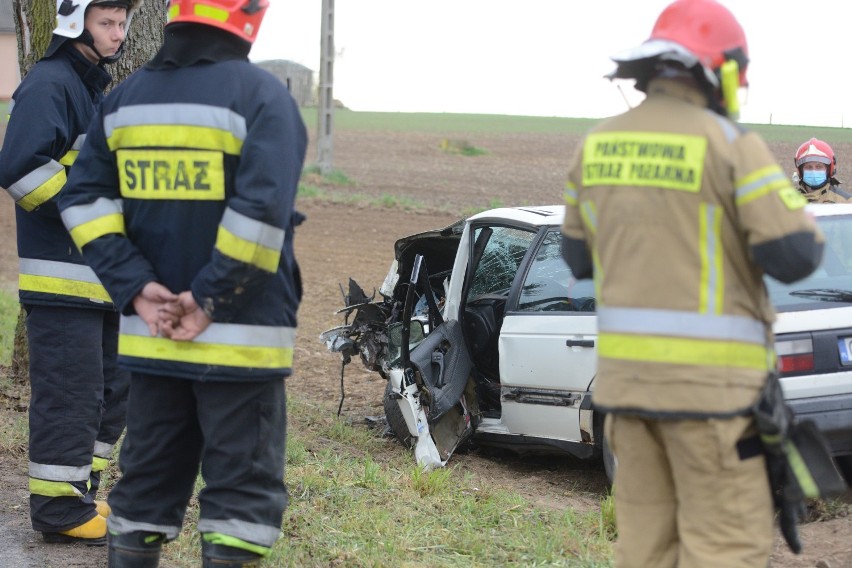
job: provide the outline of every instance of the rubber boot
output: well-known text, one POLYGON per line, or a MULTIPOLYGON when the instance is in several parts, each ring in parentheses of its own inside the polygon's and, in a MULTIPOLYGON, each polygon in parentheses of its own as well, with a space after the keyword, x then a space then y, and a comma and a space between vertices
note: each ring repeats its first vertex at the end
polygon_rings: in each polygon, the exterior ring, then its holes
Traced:
POLYGON ((94 503, 98 514, 106 519, 111 513, 111 508, 105 500, 95 500, 94 503))
POLYGON ((51 544, 80 543, 92 546, 102 546, 106 544, 106 519, 100 515, 96 515, 95 517, 80 525, 64 531, 56 532, 42 532, 44 541, 51 544))
POLYGON ((109 534, 108 563, 108 568, 156 568, 159 563, 161 548, 165 538, 164 534, 151 532, 136 531, 124 534, 109 534))
POLYGON ((259 568, 260 564, 261 556, 246 550, 207 542, 202 540, 202 568, 259 568))

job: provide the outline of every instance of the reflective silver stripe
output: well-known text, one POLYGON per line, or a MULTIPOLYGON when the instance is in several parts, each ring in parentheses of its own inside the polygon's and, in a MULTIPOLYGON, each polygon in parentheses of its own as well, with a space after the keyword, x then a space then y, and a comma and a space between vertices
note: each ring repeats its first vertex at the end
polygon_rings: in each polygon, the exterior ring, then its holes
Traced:
POLYGON ((270 526, 247 522, 234 519, 222 520, 216 520, 201 518, 197 524, 198 531, 202 533, 219 533, 234 537, 248 542, 260 544, 271 548, 280 535, 280 527, 270 526))
MULTIPOLYGON (((241 346, 266 347, 277 348, 294 346, 296 329, 291 327, 236 324, 213 323, 192 341, 198 343, 219 344, 241 346)), ((150 337, 150 331, 146 323, 138 316, 122 316, 120 323, 120 334, 150 337)))
POLYGON ((47 481, 62 482, 71 482, 88 481, 91 471, 91 464, 79 467, 42 464, 29 462, 29 477, 47 481))
POLYGON ((727 315, 709 315, 683 311, 637 308, 625 308, 599 307, 597 312, 599 332, 612 333, 625 333, 645 335, 658 335, 704 339, 731 340, 765 345, 767 338, 767 327, 763 322, 743 316, 727 315))
POLYGON ((32 192, 40 187, 58 173, 65 170, 65 166, 54 160, 51 161, 32 171, 16 182, 9 187, 8 191, 12 197, 16 202, 22 199, 32 192))
POLYGON ((703 244, 706 248, 707 277, 706 282, 707 305, 706 310, 707 313, 716 314, 721 311, 721 306, 717 305, 720 276, 716 260, 717 248, 719 246, 716 219, 717 207, 708 204, 705 208, 705 235, 706 239, 703 244))
POLYGON ((593 202, 589 201, 583 201, 580 206, 581 214, 586 221, 591 233, 596 234, 598 222, 597 221, 596 210, 593 202))
POLYGON ((258 244, 262 246, 273 250, 280 251, 283 247, 286 232, 282 229, 251 218, 240 213, 230 208, 226 208, 221 221, 221 226, 236 236, 244 240, 258 244))
POLYGON ((735 194, 735 199, 739 200, 753 192, 762 190, 771 182, 779 180, 787 181, 783 172, 779 169, 778 169, 746 185, 737 188, 735 194))
POLYGON ((19 261, 19 268, 20 274, 25 275, 51 277, 84 282, 95 284, 100 284, 100 281, 91 268, 85 265, 55 261, 21 258, 19 261))
POLYGON ((107 524, 109 532, 113 534, 125 534, 137 531, 159 533, 164 534, 168 540, 173 540, 179 536, 180 530, 180 526, 164 525, 160 525, 149 523, 132 521, 128 519, 118 516, 113 513, 107 519, 107 524))
POLYGON ((93 452, 94 456, 106 459, 112 459, 114 445, 105 443, 104 442, 96 441, 94 445, 93 452))
POLYGON ((117 213, 120 214, 123 212, 123 199, 118 199, 112 200, 102 197, 91 203, 69 207, 61 212, 61 217, 66 227, 69 231, 78 226, 98 218, 117 213))
POLYGON ((78 151, 81 150, 86 138, 86 133, 79 135, 74 142, 70 150, 78 151))
POLYGON ((15 100, 13 99, 12 98, 9 102, 7 112, 9 114, 11 114, 13 109, 15 105, 15 100))
POLYGON ((115 129, 130 126, 153 125, 187 125, 213 128, 229 132, 239 139, 244 141, 247 130, 245 118, 230 109, 216 106, 199 104, 156 104, 132 105, 123 107, 104 117, 104 126, 106 138, 110 138, 115 129))
POLYGON ((739 132, 735 125, 731 121, 708 109, 705 111, 707 115, 715 119, 723 131, 727 141, 731 143, 739 136, 739 132))

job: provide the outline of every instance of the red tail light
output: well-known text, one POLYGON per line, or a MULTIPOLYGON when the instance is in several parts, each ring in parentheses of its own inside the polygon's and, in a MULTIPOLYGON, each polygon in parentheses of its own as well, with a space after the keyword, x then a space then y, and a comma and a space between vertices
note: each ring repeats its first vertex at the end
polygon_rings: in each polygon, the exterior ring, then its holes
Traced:
POLYGON ((814 369, 814 364, 813 343, 811 339, 798 339, 786 341, 782 340, 776 342, 776 351, 778 356, 779 370, 781 374, 787 373, 807 371, 814 369))

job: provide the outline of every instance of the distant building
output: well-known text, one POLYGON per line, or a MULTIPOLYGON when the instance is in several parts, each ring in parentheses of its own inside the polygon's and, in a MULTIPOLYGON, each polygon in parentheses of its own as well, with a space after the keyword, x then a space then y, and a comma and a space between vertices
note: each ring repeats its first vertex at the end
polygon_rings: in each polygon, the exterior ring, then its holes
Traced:
POLYGON ((297 103, 300 107, 311 106, 316 106, 316 101, 313 84, 313 71, 307 67, 291 61, 285 60, 268 60, 266 61, 256 62, 256 65, 276 76, 283 83, 287 86, 297 103))
POLYGON ((17 41, 14 22, 12 4, 11 0, 0 0, 0 102, 5 102, 10 100, 13 93, 20 81, 20 74, 18 60, 17 41))

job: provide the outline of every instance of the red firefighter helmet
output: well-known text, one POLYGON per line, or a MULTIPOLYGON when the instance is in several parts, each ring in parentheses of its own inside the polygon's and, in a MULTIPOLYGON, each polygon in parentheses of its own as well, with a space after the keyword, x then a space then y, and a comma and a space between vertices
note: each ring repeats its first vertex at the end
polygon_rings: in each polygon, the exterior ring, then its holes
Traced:
POLYGON ((734 87, 747 85, 746 68, 748 61, 748 49, 745 34, 740 24, 729 10, 714 0, 676 0, 659 15, 649 38, 640 45, 611 57, 619 66, 610 77, 623 78, 634 78, 645 81, 654 68, 653 62, 660 59, 680 62, 688 68, 701 65, 706 80, 715 87, 721 87, 721 70, 727 62, 735 61, 737 65, 734 87))
POLYGON ((795 157, 795 164, 801 179, 803 176, 803 164, 810 162, 818 162, 828 165, 828 177, 833 178, 836 174, 837 168, 835 155, 830 145, 825 142, 815 138, 811 138, 800 146, 797 151, 795 157))
POLYGON ((731 12, 725 7, 713 0, 676 0, 660 14, 651 33, 650 40, 670 41, 678 44, 697 57, 703 66, 716 72, 726 61, 733 59, 738 62, 740 73, 740 86, 747 85, 745 72, 748 59, 748 49, 744 30, 731 12))
POLYGON ((250 43, 255 41, 261 23, 269 4, 269 0, 170 0, 168 16, 168 24, 179 22, 197 23, 212 26, 229 32, 250 43))

